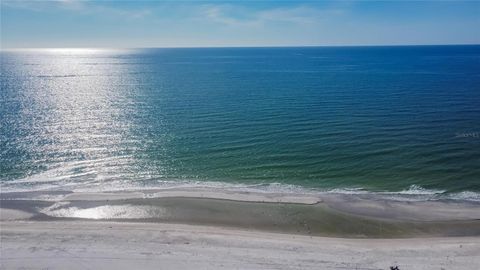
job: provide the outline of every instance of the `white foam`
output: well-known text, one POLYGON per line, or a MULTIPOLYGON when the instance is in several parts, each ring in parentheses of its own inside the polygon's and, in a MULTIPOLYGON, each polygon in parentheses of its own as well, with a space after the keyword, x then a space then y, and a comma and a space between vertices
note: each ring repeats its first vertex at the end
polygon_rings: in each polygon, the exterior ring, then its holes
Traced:
MULTIPOLYGON (((265 193, 299 194, 306 195, 338 194, 370 196, 383 199, 407 201, 421 201, 446 199, 450 200, 471 201, 480 201, 480 193, 471 191, 465 191, 457 193, 446 193, 445 190, 431 189, 426 189, 418 185, 412 185, 406 189, 398 191, 371 191, 360 187, 323 189, 317 188, 309 188, 291 184, 277 183, 262 183, 254 184, 234 183, 207 181, 177 179, 165 180, 152 180, 148 185, 144 185, 129 181, 114 180, 102 181, 97 179, 93 181, 75 182, 61 181, 62 183, 50 184, 55 181, 46 181, 43 179, 39 182, 30 178, 31 183, 25 180, 3 182, 1 186, 3 193, 12 192, 47 191, 69 191, 81 193, 110 192, 127 192, 131 191, 146 192, 158 190, 179 189, 208 189, 214 191, 265 193)), ((62 198, 44 196, 40 199, 45 199, 54 201, 62 198)))
POLYGON ((464 192, 452 193, 445 196, 450 199, 457 200, 471 201, 480 202, 480 193, 476 192, 468 191, 462 191, 464 192))

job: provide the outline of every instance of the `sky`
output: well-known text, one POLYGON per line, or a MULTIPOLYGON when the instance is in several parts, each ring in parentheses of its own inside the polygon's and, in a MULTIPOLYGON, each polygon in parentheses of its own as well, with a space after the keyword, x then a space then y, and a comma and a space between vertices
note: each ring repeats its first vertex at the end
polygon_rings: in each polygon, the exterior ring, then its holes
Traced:
POLYGON ((87 47, 130 48, 153 47, 218 47, 241 46, 287 46, 386 45, 455 44, 480 44, 480 1, 275 1, 271 0, 257 1, 104 1, 59 0, 41 1, 2 0, 0 5, 1 9, 1 48, 58 48, 69 47, 80 48, 87 47))

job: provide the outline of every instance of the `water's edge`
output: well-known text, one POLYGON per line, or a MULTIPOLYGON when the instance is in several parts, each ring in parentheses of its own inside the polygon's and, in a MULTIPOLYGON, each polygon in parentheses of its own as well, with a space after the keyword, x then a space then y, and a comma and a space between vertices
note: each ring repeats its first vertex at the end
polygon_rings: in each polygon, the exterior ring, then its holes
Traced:
POLYGON ((25 220, 40 221, 69 220, 91 220, 175 223, 199 225, 210 225, 311 235, 362 238, 388 238, 450 236, 473 236, 480 235, 480 202, 458 202, 450 200, 428 201, 395 201, 382 199, 377 197, 349 194, 328 194, 318 195, 294 193, 272 193, 258 192, 176 188, 167 190, 153 190, 93 193, 81 192, 16 192, 0 194, 1 201, 1 221, 25 220))

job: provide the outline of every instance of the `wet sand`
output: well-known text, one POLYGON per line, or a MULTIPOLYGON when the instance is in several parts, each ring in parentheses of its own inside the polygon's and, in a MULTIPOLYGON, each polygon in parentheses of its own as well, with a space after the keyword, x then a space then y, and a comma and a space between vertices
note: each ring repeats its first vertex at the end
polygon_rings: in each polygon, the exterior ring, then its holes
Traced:
MULTIPOLYGON (((446 236, 480 236, 480 204, 475 203, 444 201, 422 201, 418 202, 383 200, 354 196, 326 195, 318 196, 298 194, 248 193, 219 191, 185 190, 173 190, 138 192, 96 193, 69 193, 59 194, 37 193, 5 193, 1 195, 1 208, 18 211, 30 220, 43 221, 74 220, 99 220, 139 222, 171 223, 197 225, 219 226, 275 232, 334 237, 367 238, 439 237, 446 236)), ((1 218, 5 220, 16 220, 15 216, 3 211, 1 218)))

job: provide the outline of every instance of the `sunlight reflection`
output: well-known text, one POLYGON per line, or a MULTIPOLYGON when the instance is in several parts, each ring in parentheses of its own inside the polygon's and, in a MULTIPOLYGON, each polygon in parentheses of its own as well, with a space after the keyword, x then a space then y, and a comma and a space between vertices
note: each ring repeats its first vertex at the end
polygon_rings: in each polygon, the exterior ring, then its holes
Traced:
POLYGON ((46 215, 54 217, 65 218, 99 219, 140 219, 165 217, 167 213, 165 209, 159 207, 147 206, 136 206, 128 204, 126 205, 107 205, 90 208, 66 207, 67 208, 58 207, 53 209, 50 207, 42 210, 41 212, 46 215))
POLYGON ((72 54, 79 54, 79 53, 83 54, 87 54, 100 53, 105 51, 106 50, 91 48, 49 48, 42 51, 52 53, 72 54))
POLYGON ((135 93, 136 85, 131 83, 134 79, 132 73, 133 66, 121 54, 111 53, 107 50, 87 49, 47 49, 47 53, 39 54, 24 61, 33 64, 24 67, 34 87, 25 86, 24 94, 28 103, 23 105, 21 115, 34 133, 30 136, 34 141, 25 146, 39 155, 38 160, 48 160, 51 165, 42 172, 47 179, 69 178, 65 181, 103 183, 108 178, 125 179, 121 168, 127 168, 133 163, 132 150, 136 142, 130 135, 134 125, 131 115, 135 115, 135 108, 132 101, 132 93, 135 93), (52 53, 56 54, 53 58, 52 53))
POLYGON ((108 54, 113 53, 117 54, 119 53, 124 53, 132 51, 131 49, 108 48, 44 48, 42 49, 34 49, 34 51, 52 54, 76 55, 86 55, 91 54, 89 55, 98 54, 108 54))

